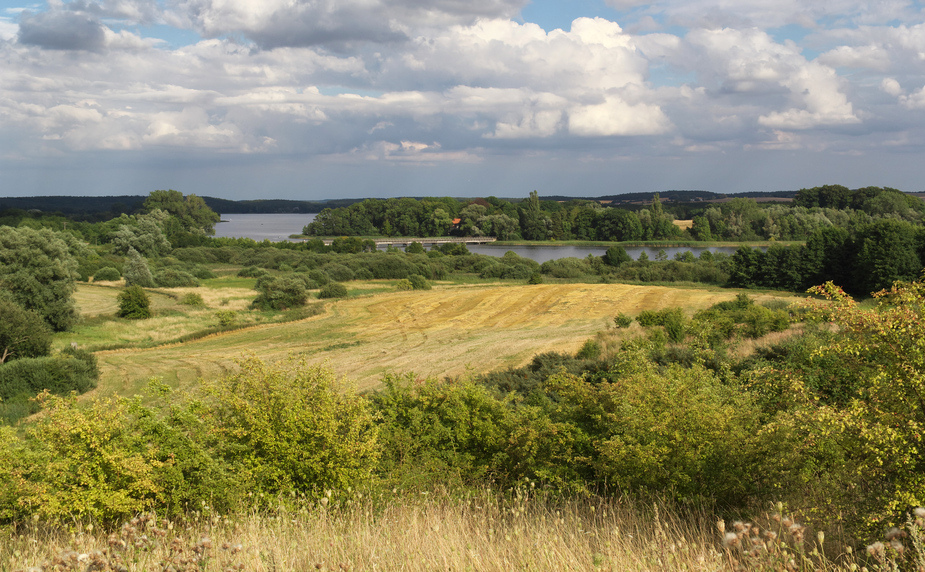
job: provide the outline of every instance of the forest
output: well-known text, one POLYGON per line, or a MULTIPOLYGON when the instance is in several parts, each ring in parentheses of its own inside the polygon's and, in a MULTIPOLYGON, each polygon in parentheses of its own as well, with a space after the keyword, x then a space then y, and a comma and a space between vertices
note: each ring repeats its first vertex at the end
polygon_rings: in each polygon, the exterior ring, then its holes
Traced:
MULTIPOLYGON (((789 206, 734 199, 696 213, 719 236, 761 237, 759 230, 804 227, 801 244, 739 249, 733 256, 707 255, 633 261, 617 243, 603 256, 538 263, 511 253, 499 258, 472 254, 457 243, 426 251, 420 243, 378 252, 369 237, 386 234, 376 223, 440 231, 448 218, 473 232, 500 216, 515 222, 518 236, 578 220, 635 220, 639 228, 688 237, 657 197, 638 212, 591 205, 549 206, 534 193, 520 205, 472 202, 455 208, 451 199, 402 204, 403 199, 360 202, 336 214, 365 231, 325 233, 299 244, 211 238, 217 215, 198 197, 173 191, 153 191, 140 211, 97 223, 11 210, 0 216, 0 464, 0 545, 18 545, 19 556, 0 547, 0 567, 27 568, 20 537, 69 526, 87 542, 111 543, 97 555, 98 569, 114 569, 157 553, 157 569, 226 569, 243 522, 258 523, 265 542, 274 526, 343 526, 317 546, 292 557, 301 567, 366 569, 354 526, 417 514, 448 514, 479 531, 478 510, 492 515, 483 539, 471 538, 442 550, 459 567, 474 567, 489 550, 509 566, 553 569, 556 559, 541 548, 575 536, 588 539, 586 553, 573 556, 572 569, 627 569, 629 556, 640 569, 915 570, 924 562, 925 463, 921 448, 925 409, 925 285, 922 281, 923 238, 919 200, 889 189, 850 190, 833 186, 801 190, 789 206), (264 360, 259 346, 226 371, 181 388, 154 377, 141 393, 96 393, 102 359, 132 347, 105 334, 167 313, 151 300, 172 297, 170 319, 198 316, 213 322, 163 344, 168 346, 281 323, 301 327, 327 312, 345 312, 344 300, 386 295, 393 301, 473 289, 535 292, 573 283, 586 284, 586 304, 618 283, 708 292, 722 301, 688 306, 653 303, 615 308, 607 324, 572 352, 548 351, 505 369, 423 377, 412 371, 385 371, 376 387, 359 391, 309 355, 264 360), (655 541, 624 545, 613 517, 629 505, 652 524, 655 541), (663 563, 686 534, 658 527, 674 518, 721 530, 697 535, 690 560, 663 563), (169 548, 173 524, 229 538, 226 556, 212 555, 201 539, 183 537, 189 548, 169 548), (116 298, 116 313, 88 316, 74 300, 78 291, 116 298), (230 292, 247 291, 247 306, 230 306, 230 292), (409 219, 375 218, 393 207, 409 219), (94 332, 100 342, 63 343, 94 332), (564 528, 546 530, 547 517, 564 528)), ((282 548, 255 547, 236 561, 250 569, 273 569, 282 548)), ((426 570, 438 565, 440 553, 388 545, 426 570)), ((349 352, 359 342, 346 337, 325 343, 349 352)), ((426 530, 450 543, 435 519, 426 530)))

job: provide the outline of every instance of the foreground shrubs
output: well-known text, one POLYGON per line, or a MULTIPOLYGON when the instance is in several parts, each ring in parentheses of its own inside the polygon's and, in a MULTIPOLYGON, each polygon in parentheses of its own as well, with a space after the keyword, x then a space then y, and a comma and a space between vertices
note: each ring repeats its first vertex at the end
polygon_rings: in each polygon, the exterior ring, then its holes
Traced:
MULTIPOLYGON (((203 394, 156 406, 144 406, 139 399, 107 398, 82 406, 74 399, 45 394, 41 400, 46 412, 21 436, 11 429, 0 428, 0 521, 8 522, 32 515, 55 521, 84 516, 109 522, 151 509, 176 515, 204 504, 223 512, 242 506, 260 506, 297 493, 321 498, 326 489, 351 490, 368 482, 379 455, 373 418, 365 400, 339 386, 330 370, 293 361, 271 366, 253 357, 240 362, 240 373, 205 383, 203 394)), ((161 395, 170 396, 166 385, 153 385, 161 395)))

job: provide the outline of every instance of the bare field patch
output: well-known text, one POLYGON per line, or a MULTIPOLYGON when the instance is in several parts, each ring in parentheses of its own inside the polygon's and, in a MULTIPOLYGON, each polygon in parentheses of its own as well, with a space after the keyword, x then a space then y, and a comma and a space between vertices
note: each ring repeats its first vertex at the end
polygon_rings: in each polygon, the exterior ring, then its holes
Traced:
POLYGON ((377 387, 384 372, 414 372, 422 376, 460 375, 469 371, 479 373, 505 367, 522 365, 539 353, 551 351, 575 352, 586 339, 609 326, 614 315, 622 312, 633 316, 642 310, 681 306, 691 312, 734 297, 736 291, 674 288, 615 284, 562 284, 439 288, 429 291, 392 292, 331 302, 324 314, 295 322, 261 325, 171 346, 98 352, 102 375, 98 393, 133 393, 151 376, 157 376, 174 386, 189 386, 201 377, 220 375, 235 367, 234 360, 250 352, 270 362, 295 353, 314 361, 328 362, 338 375, 354 381, 361 390, 377 387))

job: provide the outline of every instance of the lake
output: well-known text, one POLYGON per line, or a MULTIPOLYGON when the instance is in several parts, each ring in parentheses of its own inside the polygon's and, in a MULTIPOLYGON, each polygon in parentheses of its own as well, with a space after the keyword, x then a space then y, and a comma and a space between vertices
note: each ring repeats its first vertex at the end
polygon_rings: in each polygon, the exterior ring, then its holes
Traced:
POLYGON ((249 213, 245 214, 225 214, 221 215, 222 222, 215 225, 215 237, 240 238, 250 238, 257 241, 268 240, 273 242, 288 241, 291 234, 301 234, 303 227, 314 220, 316 214, 260 214, 249 213))
MULTIPOLYGON (((290 235, 301 233, 304 226, 313 221, 316 214, 249 214, 221 214, 222 222, 216 224, 216 237, 249 238, 259 241, 268 240, 273 242, 288 241, 290 235)), ((585 258, 590 254, 601 257, 606 251, 605 247, 552 246, 548 245, 536 246, 523 245, 519 246, 499 246, 487 244, 467 246, 470 252, 500 257, 510 250, 521 256, 541 263, 550 260, 568 257, 585 258)), ((668 259, 673 259, 676 254, 691 251, 696 257, 705 250, 733 254, 738 247, 687 247, 677 248, 625 247, 626 252, 635 260, 644 251, 651 260, 655 259, 659 251, 663 249, 668 259)))

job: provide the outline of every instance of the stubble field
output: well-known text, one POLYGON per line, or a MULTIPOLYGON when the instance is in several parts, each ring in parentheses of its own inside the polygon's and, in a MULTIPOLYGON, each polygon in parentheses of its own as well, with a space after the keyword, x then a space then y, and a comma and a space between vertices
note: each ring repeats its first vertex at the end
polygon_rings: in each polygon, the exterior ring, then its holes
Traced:
MULTIPOLYGON (((188 342, 97 352, 102 374, 96 395, 140 393, 147 380, 154 376, 175 387, 191 387, 199 377, 218 376, 234 368, 236 359, 251 353, 271 362, 294 353, 314 362, 326 362, 339 375, 355 383, 359 390, 376 388, 386 372, 413 372, 420 377, 478 373, 528 363, 535 354, 551 351, 575 352, 587 338, 611 326, 613 316, 622 312, 634 317, 641 310, 680 306, 690 313, 735 296, 736 291, 615 284, 554 284, 546 285, 440 285, 429 291, 387 292, 328 302, 322 315, 287 323, 262 323, 188 342)), ((161 301, 162 316, 139 322, 118 321, 101 325, 101 329, 124 340, 142 340, 148 345, 175 338, 211 319, 216 309, 208 308, 179 313, 161 301)), ((86 286, 77 297, 83 313, 102 312, 106 307, 105 294, 86 286)), ((234 307, 241 311, 240 291, 236 289, 234 307)), ((76 332, 73 341, 80 343, 86 332, 76 332)), ((211 300, 202 287, 203 297, 211 300)))

